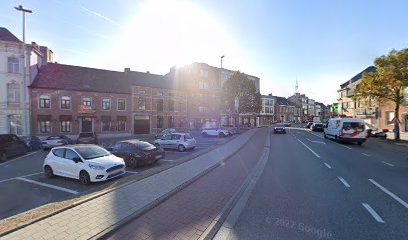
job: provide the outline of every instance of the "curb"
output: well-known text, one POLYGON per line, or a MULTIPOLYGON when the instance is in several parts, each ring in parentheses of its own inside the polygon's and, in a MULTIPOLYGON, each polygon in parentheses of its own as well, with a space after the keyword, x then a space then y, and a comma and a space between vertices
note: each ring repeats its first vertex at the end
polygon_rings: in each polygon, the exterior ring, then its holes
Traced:
MULTIPOLYGON (((14 228, 0 233, 0 238, 14 232, 38 222, 72 208, 104 195, 110 192, 124 187, 128 185, 139 181, 145 178, 152 176, 161 172, 162 171, 146 176, 140 179, 136 179, 111 188, 106 190, 99 191, 99 192, 93 195, 75 202, 70 205, 35 219, 31 221, 21 225, 14 228)), ((236 134, 233 138, 220 144, 216 144, 206 149, 178 159, 181 162, 178 164, 171 167, 173 167, 182 164, 200 156, 209 152, 217 148, 222 146, 235 138, 236 134)), ((91 192, 86 191, 82 194, 88 194, 91 192)), ((253 134, 248 140, 252 138, 253 134)), ((167 169, 162 170, 166 171, 167 169)))
MULTIPOLYGON (((201 172, 201 173, 183 183, 166 194, 164 195, 140 209, 131 215, 123 219, 117 223, 111 226, 94 236, 89 239, 105 239, 107 238, 122 226, 126 224, 130 221, 136 218, 165 201, 167 199, 188 186, 200 178, 213 170, 222 164, 222 162, 234 155, 241 148, 238 148, 233 152, 217 163, 201 172)), ((252 133, 252 135, 247 138, 245 144, 253 138, 255 134, 259 130, 257 130, 252 133)))
POLYGON ((227 239, 230 231, 233 227, 235 223, 241 212, 245 206, 250 194, 254 188, 258 179, 261 175, 269 157, 270 151, 270 129, 269 129, 266 142, 264 146, 264 152, 261 157, 245 180, 239 189, 231 198, 224 207, 219 215, 217 216, 199 239, 200 240, 213 240, 211 239, 222 240, 227 239), (226 224, 224 223, 229 222, 226 224))

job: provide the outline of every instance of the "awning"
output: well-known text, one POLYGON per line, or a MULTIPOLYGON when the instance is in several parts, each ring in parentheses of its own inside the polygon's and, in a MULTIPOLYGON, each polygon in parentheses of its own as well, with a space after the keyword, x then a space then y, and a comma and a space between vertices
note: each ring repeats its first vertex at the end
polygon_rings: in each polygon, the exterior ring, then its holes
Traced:
POLYGON ((127 117, 125 116, 117 116, 117 121, 127 121, 127 117))
POLYGON ((111 116, 101 116, 101 121, 104 122, 110 122, 111 120, 111 116))
POLYGON ((60 115, 59 117, 59 121, 72 121, 72 115, 60 115))
POLYGON ((38 115, 37 118, 38 121, 51 121, 52 117, 51 115, 38 115))

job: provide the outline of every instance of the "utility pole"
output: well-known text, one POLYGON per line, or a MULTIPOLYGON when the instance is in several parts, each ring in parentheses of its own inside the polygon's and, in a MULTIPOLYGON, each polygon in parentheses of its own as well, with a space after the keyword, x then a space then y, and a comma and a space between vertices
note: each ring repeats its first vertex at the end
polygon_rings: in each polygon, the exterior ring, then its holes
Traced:
POLYGON ((25 17, 25 13, 32 13, 32 11, 28 9, 23 8, 23 7, 24 6, 20 5, 19 6, 14 8, 17 10, 22 12, 23 36, 23 44, 22 48, 23 54, 23 101, 22 99, 23 105, 23 113, 24 131, 24 135, 29 135, 30 133, 30 125, 28 109, 28 98, 27 77, 27 70, 26 51, 25 34, 26 24, 25 17))

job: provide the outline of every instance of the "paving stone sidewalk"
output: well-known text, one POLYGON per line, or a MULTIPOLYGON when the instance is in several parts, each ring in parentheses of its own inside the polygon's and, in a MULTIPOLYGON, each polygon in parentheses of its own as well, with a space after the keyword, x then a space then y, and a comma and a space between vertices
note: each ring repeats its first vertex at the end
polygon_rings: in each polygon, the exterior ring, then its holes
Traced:
POLYGON ((239 189, 248 175, 259 160, 263 152, 266 138, 268 130, 261 130, 248 143, 224 163, 179 192, 138 218, 132 221, 117 231, 104 238, 110 240, 133 239, 201 239, 206 230, 219 214, 230 199, 239 189))
POLYGON ((37 222, 0 238, 7 240, 11 239, 15 240, 28 239, 88 239, 97 235, 103 232, 134 214, 141 213, 154 204, 172 194, 181 186, 187 183, 209 169, 211 169, 221 161, 232 155, 235 151, 244 146, 257 130, 253 129, 246 132, 216 149, 200 156, 187 162, 118 189, 45 219, 37 222))

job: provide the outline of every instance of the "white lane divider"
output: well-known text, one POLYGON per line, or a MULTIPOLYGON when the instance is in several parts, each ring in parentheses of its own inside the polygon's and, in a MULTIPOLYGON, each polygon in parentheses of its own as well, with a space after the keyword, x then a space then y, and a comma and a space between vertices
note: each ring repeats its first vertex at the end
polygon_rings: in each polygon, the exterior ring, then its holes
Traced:
POLYGON ((362 204, 366 210, 370 213, 375 220, 380 223, 384 223, 384 221, 375 211, 370 205, 366 203, 362 203, 362 204))
POLYGON ((127 173, 137 174, 139 172, 126 170, 126 174, 127 173))
POLYGON ((370 157, 370 155, 366 153, 362 153, 362 155, 369 157, 370 157))
POLYGON ((309 141, 314 143, 327 144, 325 142, 319 141, 311 140, 307 138, 305 138, 309 141))
POLYGON ((73 194, 79 194, 79 192, 66 188, 61 187, 45 183, 40 182, 25 178, 19 177, 15 178, 22 181, 24 181, 35 184, 46 187, 61 191, 62 191, 73 194))
POLYGON ((337 178, 348 188, 350 188, 350 186, 347 181, 343 178, 339 176, 337 178))
POLYGON ((328 164, 324 162, 324 164, 327 168, 331 169, 332 167, 328 164))
POLYGON ((169 162, 173 162, 175 160, 165 159, 161 161, 169 162))
MULTIPOLYGON (((37 173, 28 174, 28 175, 20 176, 18 177, 24 178, 22 177, 27 177, 36 175, 43 174, 43 172, 35 172, 37 173)), ((17 178, 15 177, 11 178, 5 179, 4 180, 0 180, 0 183, 12 180, 14 180, 17 178)))
POLYGON ((390 163, 383 161, 382 160, 383 163, 389 166, 393 167, 394 165, 390 163))
POLYGON ((324 139, 324 137, 313 132, 309 131, 306 131, 309 133, 317 137, 324 139))
POLYGON ((339 143, 337 143, 337 145, 341 146, 350 150, 352 150, 352 148, 339 143))
POLYGON ((297 138, 295 138, 309 150, 317 157, 320 158, 320 155, 319 155, 308 146, 300 140, 297 138))
POLYGON ((374 180, 373 179, 369 179, 369 181, 379 188, 387 194, 393 198, 401 204, 406 208, 408 208, 408 203, 407 203, 399 197, 381 185, 374 180))

